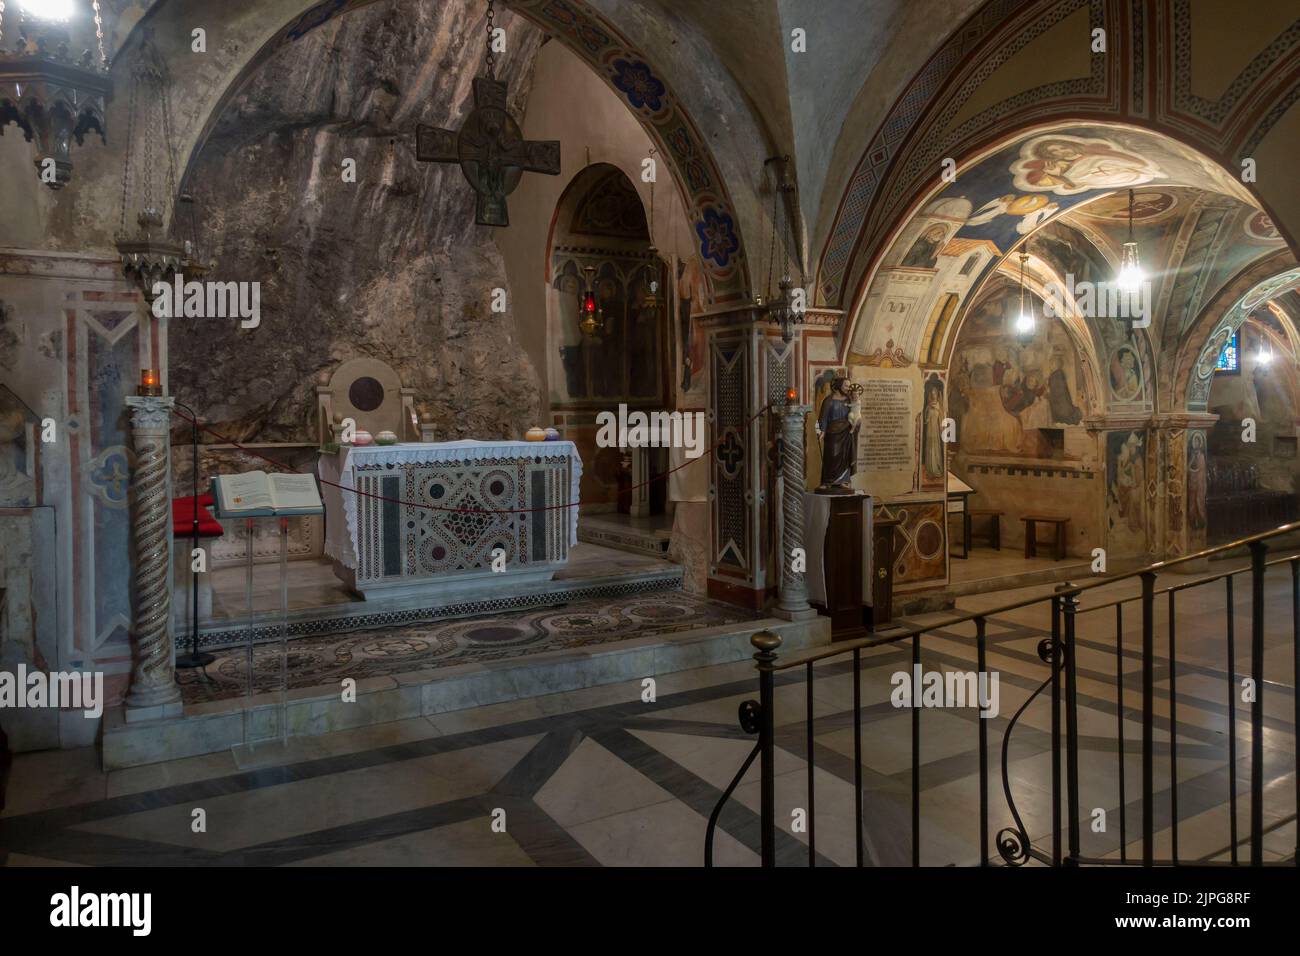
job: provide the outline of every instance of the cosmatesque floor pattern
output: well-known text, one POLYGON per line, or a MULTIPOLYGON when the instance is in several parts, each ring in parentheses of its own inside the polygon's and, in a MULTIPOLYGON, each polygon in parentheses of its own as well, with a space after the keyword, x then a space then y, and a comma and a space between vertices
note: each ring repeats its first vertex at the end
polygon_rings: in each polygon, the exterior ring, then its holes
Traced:
MULTIPOLYGON (((229 752, 103 774, 92 749, 19 756, 0 830, 0 855, 7 865, 380 865, 701 866, 707 817, 755 742, 737 723, 737 706, 758 693, 752 663, 742 662, 658 677, 652 701, 637 681, 291 741, 287 751, 229 752), (206 826, 195 833, 199 808, 206 826)), ((1227 667, 1202 650, 1222 640, 1218 621, 1193 614, 1180 637, 1176 692, 1171 698, 1167 643, 1158 643, 1154 763, 1156 856, 1167 859, 1173 851, 1172 781, 1176 779, 1178 856, 1183 861, 1228 859, 1232 851, 1229 793, 1237 790, 1238 853, 1248 860, 1250 758, 1248 712, 1238 707, 1235 774, 1228 761, 1227 667)), ((809 706, 813 722, 815 864, 825 866, 855 863, 853 672, 849 659, 816 665, 810 695, 802 667, 780 674, 776 687, 778 863, 808 865, 808 833, 797 821, 809 808, 807 726, 809 706)), ((1125 624, 1123 655, 1116 654, 1110 617, 1079 628, 1080 798, 1083 854, 1095 858, 1141 855, 1140 663, 1136 624, 1125 624), (1117 671, 1125 694, 1117 706, 1117 671), (1123 758, 1115 737, 1123 724, 1123 758)), ((911 669, 911 644, 906 642, 862 653, 861 742, 865 863, 904 866, 911 861, 912 714, 891 704, 892 675, 911 669)), ((971 708, 923 709, 919 761, 921 804, 920 857, 923 866, 979 863, 979 718, 971 708)), ((987 719, 990 857, 998 864, 995 834, 1013 825, 999 763, 1008 723, 1049 674, 1036 649, 1047 630, 1020 613, 988 621, 989 668, 1000 675, 998 715, 987 719)), ((1264 851, 1267 862, 1293 858, 1296 843, 1294 689, 1282 680, 1265 679, 1264 851)), ((1050 702, 1044 692, 1024 708, 1007 747, 1007 785, 1034 847, 1049 851, 1052 843, 1050 702)), ((756 762, 720 814, 715 842, 716 866, 758 865, 759 776, 756 762)), ((924 670, 975 669, 971 627, 936 628, 921 643, 924 670)), ((1267 645, 1289 652, 1289 617, 1277 614, 1267 645)), ((1284 579, 1270 575, 1269 607, 1289 602, 1284 579)), ((1249 668, 1239 639, 1235 680, 1249 668)))
MULTIPOLYGON (((341 678, 362 679, 484 661, 492 661, 651 636, 700 629, 754 619, 756 614, 680 591, 665 591, 630 597, 579 601, 541 610, 311 638, 294 638, 288 645, 286 668, 289 688, 337 685, 341 678)), ((182 672, 180 679, 186 704, 236 697, 247 692, 248 665, 245 648, 233 648, 216 652, 216 661, 207 667, 204 676, 195 671, 182 672)), ((281 663, 278 643, 258 645, 253 661, 254 693, 278 690, 281 685, 281 663)))

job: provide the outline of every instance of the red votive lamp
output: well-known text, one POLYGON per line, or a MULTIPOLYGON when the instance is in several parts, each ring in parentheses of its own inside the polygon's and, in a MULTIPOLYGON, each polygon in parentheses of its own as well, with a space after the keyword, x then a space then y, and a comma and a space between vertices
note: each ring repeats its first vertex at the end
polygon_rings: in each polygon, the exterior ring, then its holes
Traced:
POLYGON ((142 396, 162 396, 161 381, 159 371, 155 369, 142 369, 140 384, 138 390, 138 394, 142 396))
POLYGON ((787 404, 797 404, 798 398, 798 392, 796 388, 791 387, 786 390, 787 404))

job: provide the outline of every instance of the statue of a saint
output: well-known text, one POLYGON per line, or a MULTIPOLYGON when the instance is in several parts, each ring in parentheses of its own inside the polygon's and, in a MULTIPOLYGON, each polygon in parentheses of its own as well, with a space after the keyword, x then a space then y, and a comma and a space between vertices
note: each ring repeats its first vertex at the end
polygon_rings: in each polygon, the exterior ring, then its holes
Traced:
POLYGON ((846 377, 838 377, 831 383, 831 390, 822 403, 818 413, 817 430, 822 440, 822 456, 821 483, 815 491, 820 494, 852 494, 851 479, 856 470, 856 451, 860 420, 860 386, 851 385, 846 377))

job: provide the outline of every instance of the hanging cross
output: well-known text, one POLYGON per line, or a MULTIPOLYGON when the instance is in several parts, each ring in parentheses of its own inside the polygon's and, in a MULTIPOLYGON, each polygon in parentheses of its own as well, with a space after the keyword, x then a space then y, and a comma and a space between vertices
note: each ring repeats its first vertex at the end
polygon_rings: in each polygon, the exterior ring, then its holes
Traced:
POLYGON ((458 163, 467 180, 477 193, 476 223, 483 225, 508 226, 507 197, 517 186, 524 171, 558 175, 560 171, 560 143, 556 141, 525 141, 517 124, 506 110, 507 83, 490 78, 480 77, 473 80, 474 106, 459 132, 422 125, 417 127, 417 160, 428 162, 458 163))

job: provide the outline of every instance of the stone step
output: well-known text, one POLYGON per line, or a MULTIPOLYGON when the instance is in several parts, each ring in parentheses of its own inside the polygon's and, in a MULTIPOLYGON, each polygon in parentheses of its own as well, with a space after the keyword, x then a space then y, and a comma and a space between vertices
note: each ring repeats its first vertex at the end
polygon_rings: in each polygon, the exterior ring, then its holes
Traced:
MULTIPOLYGON (((659 567, 576 578, 560 578, 511 588, 509 596, 429 604, 427 597, 407 596, 288 610, 288 638, 313 637, 362 630, 378 629, 562 605, 592 598, 609 598, 656 591, 681 589, 684 568, 663 562, 659 567)), ((199 625, 199 645, 204 651, 246 644, 250 625, 248 618, 228 618, 199 625)), ((279 610, 258 610, 251 619, 254 644, 279 640, 282 625, 279 610)), ((185 632, 176 638, 183 651, 189 649, 189 639, 185 632)))
MULTIPOLYGON (((506 659, 358 680, 355 702, 343 702, 338 684, 290 689, 284 696, 285 723, 291 736, 315 736, 341 730, 557 693, 747 659, 754 653, 748 638, 758 629, 770 629, 783 636, 782 654, 830 642, 830 618, 818 617, 808 621, 790 622, 769 618, 616 642, 579 650, 568 649, 506 659)), ((104 712, 102 756, 105 771, 249 746, 277 746, 280 734, 280 692, 187 705, 180 717, 128 723, 121 705, 104 712)))
MULTIPOLYGON (((969 595, 1012 590, 1040 585, 1069 581, 1075 584, 1082 584, 1095 577, 1090 560, 1078 558, 1067 558, 1046 568, 1039 568, 1021 572, 993 574, 985 578, 950 581, 945 590, 954 598, 969 595)), ((1112 559, 1107 566, 1107 575, 1118 574, 1144 566, 1148 562, 1137 558, 1112 559)), ((973 553, 971 559, 978 560, 973 553)))

